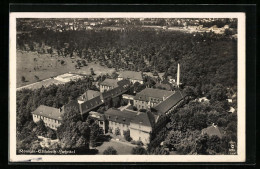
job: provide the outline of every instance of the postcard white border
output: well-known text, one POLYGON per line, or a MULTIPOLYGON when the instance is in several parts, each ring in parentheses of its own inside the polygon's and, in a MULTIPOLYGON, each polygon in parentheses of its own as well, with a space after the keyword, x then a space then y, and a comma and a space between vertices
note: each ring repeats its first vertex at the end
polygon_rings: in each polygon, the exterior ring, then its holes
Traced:
POLYGON ((147 13, 141 12, 137 13, 127 12, 123 13, 103 12, 61 12, 56 13, 44 12, 11 12, 10 15, 9 52, 9 127, 9 162, 18 162, 41 157, 43 162, 245 162, 246 156, 246 148, 245 127, 246 122, 245 107, 245 91, 246 87, 245 82, 246 77, 245 74, 245 32, 245 13, 237 12, 217 13, 189 12, 191 13, 176 12, 164 13, 166 12, 147 13), (238 109, 237 114, 238 118, 237 137, 238 135, 237 150, 238 155, 115 155, 117 156, 109 155, 16 155, 16 18, 238 18, 238 45, 237 49, 238 59, 238 73, 237 71, 238 93, 237 97, 238 103, 238 109))

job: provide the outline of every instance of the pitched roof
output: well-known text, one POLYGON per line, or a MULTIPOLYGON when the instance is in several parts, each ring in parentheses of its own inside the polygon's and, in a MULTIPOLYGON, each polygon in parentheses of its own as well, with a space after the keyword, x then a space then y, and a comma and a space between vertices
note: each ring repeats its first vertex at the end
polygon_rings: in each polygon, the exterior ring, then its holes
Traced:
POLYGON ((34 114, 46 117, 52 119, 58 120, 62 120, 62 117, 61 117, 63 113, 61 112, 60 111, 58 108, 55 108, 43 105, 40 105, 36 110, 31 113, 34 114))
POLYGON ((217 126, 213 126, 212 124, 212 126, 202 129, 202 134, 208 134, 210 136, 216 135, 217 136, 220 138, 222 138, 222 135, 218 127, 217 126))
POLYGON ((101 81, 100 85, 108 86, 115 87, 119 86, 118 85, 118 81, 115 79, 107 79, 109 78, 105 79, 102 83, 101 81))
POLYGON ((175 93, 162 102, 160 103, 156 106, 154 108, 157 112, 165 114, 163 113, 165 113, 169 110, 185 97, 186 95, 185 93, 178 90, 175 93))
POLYGON ((78 100, 83 101, 91 100, 92 99, 98 96, 100 96, 101 93, 98 91, 90 90, 88 90, 78 98, 78 100))
POLYGON ((145 89, 138 93, 136 95, 134 99, 137 100, 149 101, 150 99, 148 98, 160 98, 158 99, 163 100, 163 97, 167 97, 166 98, 175 93, 172 91, 163 90, 159 89, 149 88, 145 88, 145 89))
POLYGON ((130 111, 126 110, 120 111, 119 109, 111 108, 109 109, 104 113, 106 117, 109 120, 107 121, 111 121, 115 122, 129 125, 132 120, 137 114, 138 113, 134 111, 130 111))
POLYGON ((120 86, 116 87, 117 88, 112 89, 100 94, 100 96, 98 96, 81 104, 79 104, 80 108, 80 110, 82 114, 94 109, 103 104, 104 102, 101 101, 101 97, 103 97, 103 99, 112 98, 116 97, 126 92, 128 89, 130 85, 130 82, 126 80, 124 81, 122 81, 120 86), (124 86, 121 86, 122 85, 124 86))
POLYGON ((129 125, 130 123, 141 124, 142 126, 146 126, 151 127, 154 125, 155 121, 154 117, 151 112, 139 112, 123 109, 125 110, 121 111, 118 109, 114 108, 110 108, 104 113, 106 117, 107 120, 108 118, 108 121, 111 121, 123 124, 125 124, 129 125))
POLYGON ((140 124, 144 126, 152 127, 153 126, 155 121, 154 117, 151 112, 147 111, 149 112, 138 112, 138 113, 133 119, 131 122, 131 123, 140 124))
POLYGON ((143 80, 143 78, 141 72, 129 71, 123 71, 122 73, 121 71, 118 77, 119 78, 128 79, 139 80, 143 80))
POLYGON ((81 104, 79 104, 80 110, 82 114, 83 114, 94 109, 95 108, 103 104, 103 102, 101 100, 100 96, 98 96, 81 104))

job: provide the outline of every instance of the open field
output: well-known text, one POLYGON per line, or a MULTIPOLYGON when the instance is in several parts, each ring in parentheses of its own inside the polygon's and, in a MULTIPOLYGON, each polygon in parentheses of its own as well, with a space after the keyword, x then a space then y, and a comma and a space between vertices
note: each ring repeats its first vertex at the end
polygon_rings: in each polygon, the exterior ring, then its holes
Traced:
MULTIPOLYGON (((16 68, 17 74, 16 78, 17 82, 16 81, 17 88, 23 86, 31 84, 37 82, 38 80, 35 76, 39 77, 40 82, 42 80, 48 79, 55 76, 70 72, 73 73, 78 73, 88 75, 90 74, 90 68, 94 68, 93 69, 96 75, 97 76, 101 74, 105 74, 107 73, 111 74, 114 70, 113 68, 107 68, 106 66, 102 66, 98 63, 90 62, 92 63, 88 63, 87 62, 88 66, 81 67, 81 69, 77 69, 75 68, 76 60, 81 58, 78 58, 72 59, 68 57, 66 58, 59 56, 55 56, 51 57, 50 54, 39 54, 36 52, 31 52, 17 51, 17 55, 16 68), (22 77, 26 77, 24 82, 21 81, 22 77), (64 62, 63 66, 61 63, 62 59, 64 62)), ((37 83, 37 85, 45 85, 45 83, 53 83, 51 82, 55 79, 51 79, 50 81, 47 80, 44 82, 37 83)))

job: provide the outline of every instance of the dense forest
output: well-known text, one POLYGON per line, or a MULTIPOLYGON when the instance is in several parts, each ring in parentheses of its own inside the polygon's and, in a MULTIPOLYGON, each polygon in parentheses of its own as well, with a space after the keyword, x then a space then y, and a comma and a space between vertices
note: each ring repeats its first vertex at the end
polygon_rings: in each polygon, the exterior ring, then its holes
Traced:
MULTIPOLYGON (((167 145, 172 147, 182 154, 211 154, 226 153, 227 142, 231 140, 236 141, 236 112, 232 114, 228 113, 229 107, 232 106, 236 109, 236 98, 231 105, 227 102, 227 98, 236 93, 237 61, 237 40, 226 34, 219 35, 212 32, 208 33, 186 33, 175 31, 169 31, 137 28, 129 30, 119 31, 99 30, 55 32, 51 30, 41 29, 35 29, 28 33, 17 34, 17 48, 20 50, 35 51, 42 53, 56 54, 61 57, 69 57, 78 56, 89 62, 94 61, 98 61, 102 64, 121 70, 130 70, 146 72, 157 72, 164 73, 165 80, 169 76, 176 76, 177 63, 181 64, 181 81, 183 90, 195 99, 201 97, 205 96, 210 100, 209 103, 190 102, 173 115, 170 121, 165 128, 166 132, 161 131, 162 138, 164 138, 167 145), (222 139, 200 135, 200 130, 211 125, 213 123, 217 124, 225 133, 222 139), (45 50, 47 46, 49 50, 45 50)), ((39 105, 43 104, 48 106, 59 107, 75 99, 87 89, 92 89, 97 90, 92 84, 93 79, 87 77, 86 79, 68 83, 64 85, 52 86, 35 90, 23 90, 17 92, 17 126, 18 140, 26 140, 20 142, 28 143, 28 139, 36 138, 34 134, 42 128, 40 123, 35 126, 32 122, 31 112, 35 110, 39 105), (24 133, 28 133, 26 137, 22 136, 24 133), (28 132, 35 128, 34 132, 28 132)), ((75 132, 80 133, 83 131, 92 132, 84 122, 73 122, 72 126, 75 126, 75 132)), ((84 145, 88 144, 83 140, 90 140, 83 134, 79 134, 76 138, 81 140, 74 145, 84 145)), ((153 152, 167 154, 158 147, 149 152, 153 152)), ((149 78, 144 85, 151 85, 149 78)), ((61 140, 64 135, 57 135, 61 140)), ((144 87, 136 85, 136 89, 144 87)), ((47 133, 52 133, 48 129, 47 133)), ((62 127, 66 130, 66 126, 62 127)))

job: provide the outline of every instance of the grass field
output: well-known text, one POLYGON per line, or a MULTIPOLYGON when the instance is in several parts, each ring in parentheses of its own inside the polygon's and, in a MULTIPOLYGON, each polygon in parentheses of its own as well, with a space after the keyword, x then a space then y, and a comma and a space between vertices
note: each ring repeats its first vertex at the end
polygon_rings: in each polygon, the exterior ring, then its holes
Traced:
MULTIPOLYGON (((79 73, 88 75, 89 73, 90 75, 90 68, 93 68, 96 75, 97 76, 101 74, 105 74, 107 73, 111 74, 114 70, 113 68, 111 69, 104 66, 102 66, 98 63, 88 63, 87 62, 88 66, 81 67, 81 69, 75 69, 76 60, 80 58, 71 59, 67 57, 67 58, 57 56, 51 57, 50 54, 39 54, 36 52, 31 52, 17 51, 16 64, 16 72, 17 70, 16 82, 17 88, 23 86, 28 85, 34 83, 38 81, 39 80, 34 77, 38 76, 40 81, 41 80, 48 79, 48 78, 57 76, 58 75, 70 72, 75 73, 79 73), (25 82, 22 82, 22 76, 26 77, 25 78, 25 82), (61 61, 62 59, 65 63, 66 64, 61 64, 60 60, 61 61)), ((41 82, 36 84, 41 86, 41 82)))
POLYGON ((129 143, 125 143, 118 141, 111 140, 108 142, 104 142, 101 146, 97 147, 98 151, 99 151, 98 154, 101 155, 103 154, 104 150, 105 150, 110 146, 112 146, 117 152, 117 154, 122 155, 131 155, 131 150, 132 152, 133 147, 135 147, 135 145, 130 145, 129 143))

